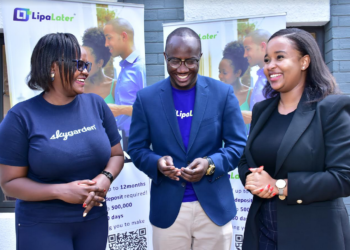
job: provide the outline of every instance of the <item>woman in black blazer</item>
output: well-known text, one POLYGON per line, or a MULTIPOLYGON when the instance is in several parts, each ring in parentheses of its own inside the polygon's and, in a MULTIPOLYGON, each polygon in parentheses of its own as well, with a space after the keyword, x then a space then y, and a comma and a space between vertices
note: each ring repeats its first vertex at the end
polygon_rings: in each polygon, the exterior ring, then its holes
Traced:
POLYGON ((342 198, 350 195, 350 97, 337 94, 337 85, 324 62, 315 40, 308 32, 293 28, 278 31, 268 40, 264 71, 269 83, 265 86, 264 95, 271 98, 254 105, 250 134, 244 153, 239 164, 239 173, 242 183, 254 196, 247 220, 244 237, 243 250, 267 249, 292 250, 350 250, 350 234, 349 217, 342 198))

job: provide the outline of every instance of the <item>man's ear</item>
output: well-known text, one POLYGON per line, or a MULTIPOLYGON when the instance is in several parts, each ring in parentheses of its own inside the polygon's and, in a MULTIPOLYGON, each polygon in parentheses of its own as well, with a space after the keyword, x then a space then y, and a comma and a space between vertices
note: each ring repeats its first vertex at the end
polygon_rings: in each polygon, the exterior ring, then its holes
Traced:
POLYGON ((261 45, 261 49, 265 52, 266 51, 267 43, 265 42, 261 42, 260 47, 261 45))
POLYGON ((127 32, 123 31, 122 32, 121 34, 123 41, 127 41, 128 40, 128 36, 127 32))

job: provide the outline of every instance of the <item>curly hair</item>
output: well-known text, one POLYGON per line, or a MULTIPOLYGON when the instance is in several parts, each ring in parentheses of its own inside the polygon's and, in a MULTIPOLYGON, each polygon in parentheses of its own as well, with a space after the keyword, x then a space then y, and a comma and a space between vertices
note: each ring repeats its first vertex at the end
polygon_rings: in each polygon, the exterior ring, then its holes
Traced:
MULTIPOLYGON (((285 37, 292 43, 294 48, 303 56, 308 55, 310 56, 310 64, 308 68, 305 83, 305 89, 309 102, 316 102, 320 101, 330 94, 335 94, 340 93, 338 87, 334 78, 330 72, 322 57, 321 53, 317 44, 314 38, 310 33, 300 29, 296 28, 289 28, 285 29, 282 29, 273 34, 268 41, 268 42, 277 37, 285 37)), ((271 84, 266 84, 263 90, 264 97, 272 97, 276 96, 280 93, 276 91, 269 85, 271 84)))
POLYGON ((100 28, 94 27, 86 30, 85 31, 82 40, 83 44, 82 46, 90 47, 92 50, 93 55, 94 53, 95 59, 96 61, 103 60, 103 66, 101 67, 104 67, 110 59, 111 58, 111 54, 108 47, 105 47, 105 38, 103 30, 100 28))
POLYGON ((247 58, 244 58, 244 47, 242 42, 240 41, 235 41, 227 44, 224 49, 223 54, 223 59, 227 59, 231 61, 232 64, 234 69, 234 73, 235 73, 239 70, 241 70, 240 78, 243 75, 247 69, 249 65, 247 58))

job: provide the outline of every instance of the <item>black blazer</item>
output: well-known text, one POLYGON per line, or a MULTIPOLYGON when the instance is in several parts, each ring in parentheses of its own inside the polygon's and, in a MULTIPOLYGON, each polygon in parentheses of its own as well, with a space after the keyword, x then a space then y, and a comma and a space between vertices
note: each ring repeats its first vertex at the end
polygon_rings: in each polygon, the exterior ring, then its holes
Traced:
MULTIPOLYGON (((308 104, 306 94, 304 93, 279 148, 276 161, 276 169, 273 178, 278 179, 288 179, 288 197, 283 201, 277 198, 277 212, 278 250, 350 250, 350 234, 349 217, 342 198, 350 195, 350 97, 342 95, 330 95, 318 103, 308 104)), ((269 118, 271 113, 277 108, 280 98, 278 96, 258 103, 254 106, 250 133, 244 153, 238 165, 241 180, 244 186, 246 175, 250 173, 248 169, 258 167, 254 161, 250 152, 251 144, 269 118)), ((258 211, 264 199, 254 196, 247 220, 244 237, 243 250, 253 250, 258 249, 259 229, 259 218, 258 211)))

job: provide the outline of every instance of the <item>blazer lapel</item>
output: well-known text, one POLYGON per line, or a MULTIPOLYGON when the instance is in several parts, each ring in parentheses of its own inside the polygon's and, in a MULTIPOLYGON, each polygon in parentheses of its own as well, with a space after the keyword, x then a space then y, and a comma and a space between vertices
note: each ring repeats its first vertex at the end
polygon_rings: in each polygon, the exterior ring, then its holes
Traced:
POLYGON ((186 154, 186 151, 182 139, 177 119, 176 114, 175 108, 173 100, 170 78, 168 77, 161 86, 160 91, 160 97, 162 104, 163 109, 167 118, 167 120, 179 145, 186 154))
POLYGON ((246 146, 249 150, 252 142, 259 133, 272 113, 277 107, 278 103, 280 99, 279 96, 278 96, 270 100, 272 101, 267 103, 266 104, 264 107, 260 107, 261 111, 261 114, 257 116, 258 118, 258 120, 257 120, 253 130, 249 135, 249 139, 246 146))
POLYGON ((196 89, 195 102, 193 116, 192 120, 190 136, 188 145, 187 152, 189 152, 193 144, 204 116, 207 105, 208 97, 208 86, 207 84, 199 74, 198 77, 196 85, 196 89))
POLYGON ((305 92, 304 92, 301 99, 299 103, 296 111, 288 128, 284 137, 283 138, 278 151, 276 160, 275 177, 278 172, 286 158, 295 144, 299 139, 303 133, 307 128, 311 122, 314 116, 315 112, 315 104, 307 104, 307 97, 305 92))

